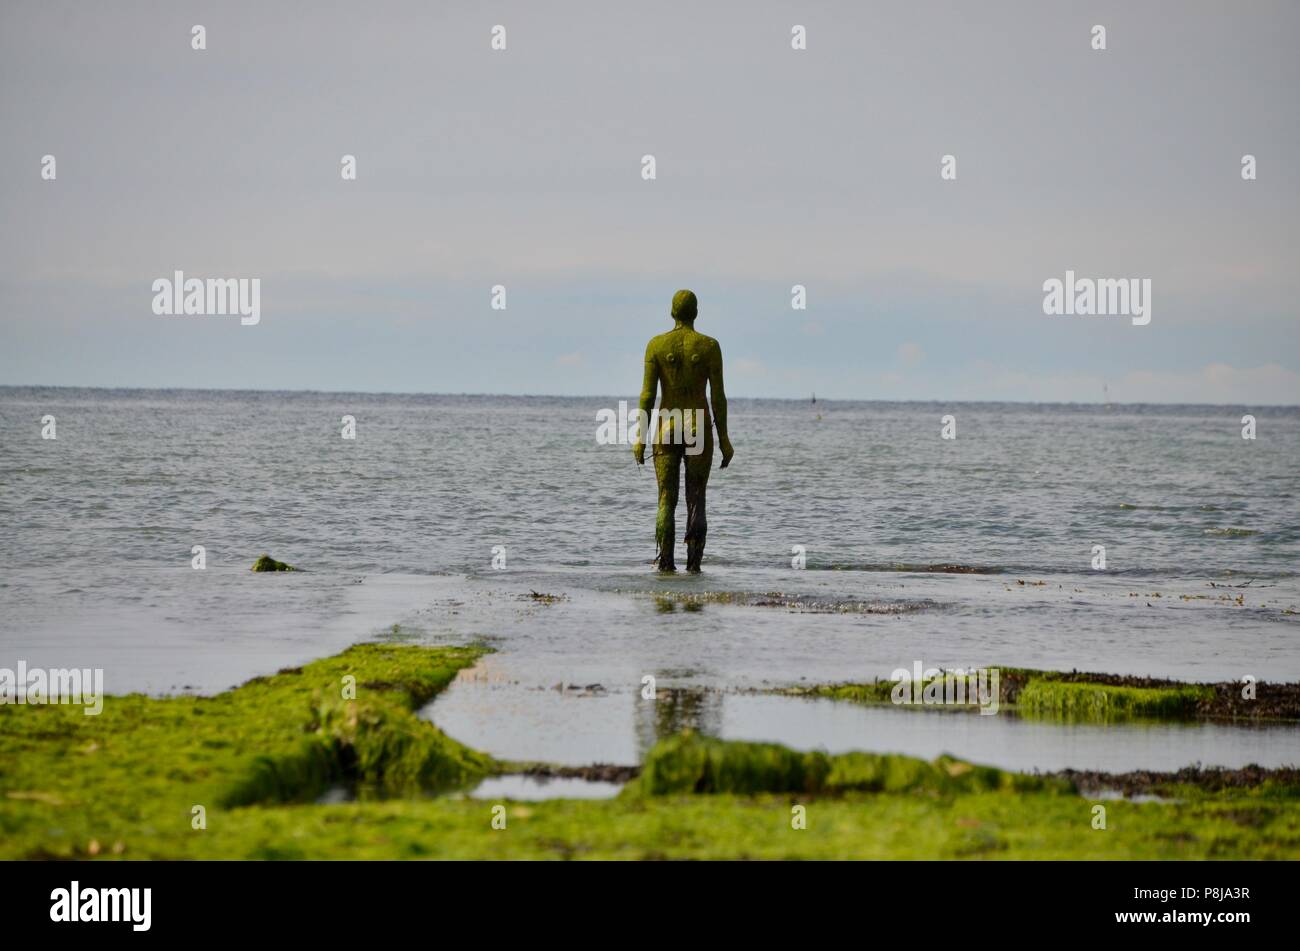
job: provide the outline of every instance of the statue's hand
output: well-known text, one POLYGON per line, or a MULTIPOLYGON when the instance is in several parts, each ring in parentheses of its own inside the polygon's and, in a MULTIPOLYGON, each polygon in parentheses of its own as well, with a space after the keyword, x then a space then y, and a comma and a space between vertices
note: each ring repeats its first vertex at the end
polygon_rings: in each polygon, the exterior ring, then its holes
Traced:
POLYGON ((632 448, 632 452, 636 460, 638 465, 644 465, 645 449, 645 444, 641 442, 636 442, 632 448))
POLYGON ((720 468, 727 468, 734 454, 734 449, 728 439, 722 439, 721 444, 722 461, 720 468))

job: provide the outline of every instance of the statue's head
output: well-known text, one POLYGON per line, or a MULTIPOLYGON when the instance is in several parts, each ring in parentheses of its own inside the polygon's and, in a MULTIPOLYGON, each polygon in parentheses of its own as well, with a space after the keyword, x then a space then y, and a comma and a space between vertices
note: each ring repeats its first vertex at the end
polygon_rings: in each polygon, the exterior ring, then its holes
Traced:
POLYGON ((696 319, 698 301, 693 291, 683 289, 676 292, 672 301, 671 314, 674 320, 691 323, 696 319))

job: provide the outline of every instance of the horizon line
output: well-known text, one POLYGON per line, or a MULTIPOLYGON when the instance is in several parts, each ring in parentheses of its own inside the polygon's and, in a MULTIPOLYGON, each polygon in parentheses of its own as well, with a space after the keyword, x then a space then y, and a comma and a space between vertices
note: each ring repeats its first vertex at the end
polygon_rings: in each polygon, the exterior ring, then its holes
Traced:
MULTIPOLYGON (((415 390, 326 390, 311 388, 274 389, 249 387, 119 386, 69 384, 26 384, 0 383, 0 390, 47 389, 158 392, 281 394, 356 396, 427 396, 526 399, 615 399, 633 402, 637 398, 605 394, 442 392, 415 390)), ((902 399, 822 397, 816 403, 929 403, 940 404, 963 403, 1006 404, 1032 406, 1100 406, 1124 407, 1147 406, 1243 408, 1260 407, 1279 409, 1300 409, 1300 403, 1223 403, 1085 401, 990 399, 902 399)), ((813 404, 812 398, 794 397, 751 396, 728 394, 728 400, 753 400, 813 404)))

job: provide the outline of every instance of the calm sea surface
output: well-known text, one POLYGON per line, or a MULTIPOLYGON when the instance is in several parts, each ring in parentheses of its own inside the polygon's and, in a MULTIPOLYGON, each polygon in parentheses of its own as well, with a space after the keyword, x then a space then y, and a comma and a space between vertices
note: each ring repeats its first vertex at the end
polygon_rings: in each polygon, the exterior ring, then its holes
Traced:
POLYGON ((483 640, 497 650, 426 710, 453 736, 500 756, 568 762, 635 762, 658 734, 687 724, 727 737, 779 740, 800 747, 946 752, 1016 768, 1171 768, 1192 763, 1300 763, 1300 730, 1222 726, 1084 727, 958 714, 854 707, 757 695, 748 688, 886 677, 897 667, 1001 664, 1214 679, 1300 680, 1300 408, 731 401, 732 468, 712 473, 705 573, 662 578, 652 572, 655 477, 623 447, 597 444, 597 412, 619 399, 533 398, 0 388, 0 665, 103 667, 108 691, 212 691, 373 638, 441 644, 483 640), (252 574, 247 568, 263 551, 305 570, 291 574, 252 574), (1241 439, 1242 413, 1256 415, 1258 439, 1241 439), (648 674, 670 701, 640 698, 648 674), (956 417, 957 439, 940 439, 942 415, 956 417), (356 417, 356 440, 340 438, 343 415, 356 417), (56 417, 57 439, 41 439, 43 416, 56 417), (206 570, 191 568, 193 545, 206 548, 206 570), (793 546, 804 546, 807 569, 792 569, 793 546), (1105 546, 1106 570, 1093 570, 1094 546, 1105 546), (963 566, 964 573, 925 571, 931 565, 963 566))

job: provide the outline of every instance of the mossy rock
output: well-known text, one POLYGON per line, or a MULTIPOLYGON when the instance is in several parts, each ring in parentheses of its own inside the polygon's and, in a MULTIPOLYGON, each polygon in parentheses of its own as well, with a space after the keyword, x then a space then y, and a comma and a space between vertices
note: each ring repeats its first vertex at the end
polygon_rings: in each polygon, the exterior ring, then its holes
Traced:
POLYGON ((1070 721, 1102 722, 1111 720, 1144 719, 1178 720, 1196 717, 1199 704, 1214 698, 1214 688, 1204 685, 1187 685, 1175 687, 1144 688, 1032 678, 1019 692, 1016 709, 1024 713, 1070 721))
POLYGON ((272 572, 295 571, 298 570, 287 563, 281 562, 271 558, 268 554, 262 554, 255 562, 251 569, 253 572, 272 572))
MULTIPOLYGON (((1142 676, 1050 671, 1010 667, 999 667, 998 708, 1019 716, 1075 722, 1107 722, 1127 720, 1300 720, 1300 683, 1257 683, 1258 699, 1243 700, 1239 683, 1188 683, 1142 676)), ((865 704, 892 704, 895 681, 876 681, 868 683, 842 683, 784 688, 776 692, 789 696, 830 699, 865 704)), ((976 709, 978 702, 967 688, 965 704, 912 703, 900 705, 905 709, 933 710, 976 709)), ((947 672, 925 684, 954 679, 947 672)), ((913 684, 914 695, 922 689, 913 684)))
POLYGON ((661 795, 688 793, 814 792, 824 787, 831 770, 831 758, 822 752, 801 753, 776 744, 724 742, 688 731, 659 741, 648 753, 637 781, 624 789, 630 794, 661 795))
POLYGON ((803 793, 832 795, 850 792, 895 793, 920 791, 945 794, 1002 791, 1027 792, 1073 792, 1073 784, 1060 778, 1015 773, 965 762, 950 756, 942 756, 932 762, 903 755, 859 752, 831 755, 821 751, 799 752, 777 744, 724 741, 687 732, 661 740, 647 755, 639 778, 623 790, 628 797, 697 794, 803 793))

